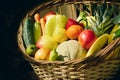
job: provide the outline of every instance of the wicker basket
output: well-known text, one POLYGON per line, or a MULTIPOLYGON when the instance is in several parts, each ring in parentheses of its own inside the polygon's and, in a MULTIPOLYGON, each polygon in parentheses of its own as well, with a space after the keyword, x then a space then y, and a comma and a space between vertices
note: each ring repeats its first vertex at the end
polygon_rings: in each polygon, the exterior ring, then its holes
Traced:
MULTIPOLYGON (((83 8, 83 4, 88 4, 90 7, 92 3, 93 4, 100 4, 98 3, 102 1, 90 1, 72 0, 56 0, 54 1, 50 1, 46 3, 40 5, 36 7, 30 12, 29 12, 23 20, 22 22, 21 20, 20 26, 18 32, 18 45, 20 48, 24 57, 31 65, 35 72, 38 76, 40 79, 45 80, 107 80, 112 78, 117 72, 120 67, 120 59, 105 61, 103 56, 108 55, 110 51, 111 51, 115 48, 120 45, 120 38, 116 39, 115 41, 111 43, 103 49, 98 52, 97 51, 98 55, 91 56, 82 60, 63 61, 53 61, 55 62, 46 61, 42 60, 38 61, 26 54, 24 44, 22 37, 22 24, 25 18, 26 18, 29 16, 34 17, 32 16, 36 13, 40 13, 42 17, 44 14, 45 13, 49 11, 58 11, 62 14, 68 15, 67 16, 75 19, 77 16, 77 11, 75 6, 77 5, 77 9, 79 5, 79 9, 82 10, 83 8), (102 55, 100 54, 101 52, 102 54, 102 55)), ((118 3, 108 2, 108 4, 111 4, 115 5, 120 6, 120 4, 118 3)), ((90 13, 92 14, 92 11, 90 10, 91 11, 90 13)), ((92 9, 91 7, 90 9, 92 9)))

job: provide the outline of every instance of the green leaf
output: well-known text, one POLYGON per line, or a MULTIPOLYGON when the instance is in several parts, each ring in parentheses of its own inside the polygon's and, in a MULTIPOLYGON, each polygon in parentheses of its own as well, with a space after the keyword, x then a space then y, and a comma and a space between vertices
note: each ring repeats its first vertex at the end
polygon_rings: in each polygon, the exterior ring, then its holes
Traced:
POLYGON ((116 24, 120 24, 120 15, 119 15, 115 17, 111 19, 110 19, 112 23, 116 24))
POLYGON ((78 22, 84 19, 86 19, 87 15, 88 17, 87 13, 83 12, 85 11, 80 11, 78 18, 75 20, 78 22))

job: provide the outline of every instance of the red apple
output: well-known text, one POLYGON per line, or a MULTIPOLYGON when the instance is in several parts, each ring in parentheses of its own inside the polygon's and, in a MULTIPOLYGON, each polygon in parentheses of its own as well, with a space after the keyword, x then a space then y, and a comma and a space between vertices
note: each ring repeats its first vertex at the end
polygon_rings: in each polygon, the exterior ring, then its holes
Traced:
POLYGON ((78 25, 79 23, 73 19, 72 18, 68 18, 68 20, 66 24, 66 29, 67 29, 72 25, 78 25))

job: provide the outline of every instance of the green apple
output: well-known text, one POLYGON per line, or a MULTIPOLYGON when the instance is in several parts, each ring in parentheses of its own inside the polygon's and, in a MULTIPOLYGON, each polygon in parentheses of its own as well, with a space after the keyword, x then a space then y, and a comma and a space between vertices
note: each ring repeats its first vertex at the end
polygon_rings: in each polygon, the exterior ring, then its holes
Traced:
POLYGON ((66 34, 66 29, 60 27, 56 27, 52 36, 53 36, 55 40, 59 43, 60 43, 68 39, 68 38, 66 34))

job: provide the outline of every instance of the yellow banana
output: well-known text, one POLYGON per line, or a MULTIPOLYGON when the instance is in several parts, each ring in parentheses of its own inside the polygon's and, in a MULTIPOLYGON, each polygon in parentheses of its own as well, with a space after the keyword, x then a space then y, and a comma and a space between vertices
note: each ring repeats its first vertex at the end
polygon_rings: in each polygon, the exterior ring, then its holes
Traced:
POLYGON ((103 48, 103 47, 107 42, 108 44, 108 42, 110 35, 108 34, 104 34, 99 37, 97 39, 90 48, 87 53, 86 56, 87 57, 94 54, 99 50, 102 48, 103 48))

